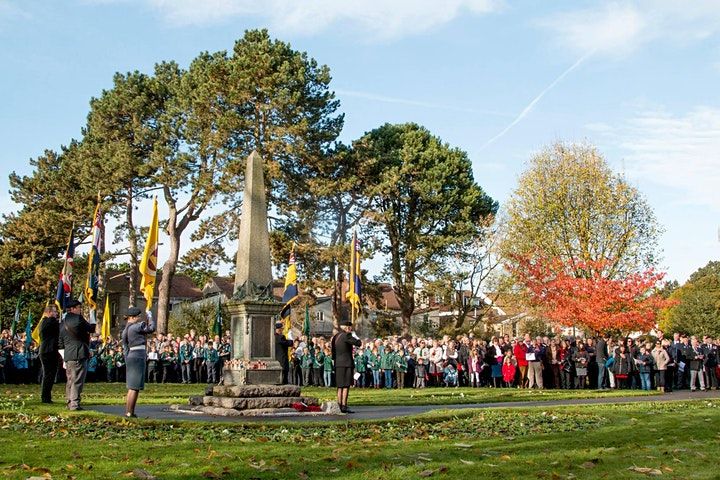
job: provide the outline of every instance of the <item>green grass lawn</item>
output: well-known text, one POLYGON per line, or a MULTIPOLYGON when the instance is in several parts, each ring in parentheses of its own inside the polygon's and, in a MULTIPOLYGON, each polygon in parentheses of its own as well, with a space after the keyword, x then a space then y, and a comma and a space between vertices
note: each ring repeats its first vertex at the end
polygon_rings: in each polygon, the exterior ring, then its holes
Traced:
MULTIPOLYGON (((350 421, 316 424, 271 423, 249 424, 235 423, 161 422, 149 420, 130 421, 93 412, 67 412, 57 405, 46 406, 39 404, 33 388, 4 388, 0 403, 0 477, 27 478, 32 476, 58 478, 146 478, 181 479, 204 478, 350 479, 467 478, 547 478, 647 478, 649 473, 672 479, 718 479, 716 460, 720 454, 720 436, 716 427, 720 421, 720 402, 704 401, 511 409, 443 411, 389 421, 350 421)), ((141 395, 141 402, 183 401, 188 394, 197 393, 196 388, 174 385, 153 387, 141 395)), ((122 385, 88 385, 85 402, 121 403, 122 385)), ((353 392, 357 401, 378 402, 383 392, 353 392)), ((482 391, 480 402, 499 397, 482 391)))
POLYGON ((0 438, 4 440, 0 474, 10 478, 46 475, 56 478, 254 478, 339 478, 372 479, 417 478, 424 475, 439 478, 642 478, 646 476, 627 469, 638 468, 661 473, 666 478, 717 478, 716 459, 720 449, 716 429, 720 413, 713 402, 690 402, 525 409, 521 411, 508 409, 441 412, 391 421, 324 424, 237 424, 163 423, 152 421, 129 421, 92 414, 53 416, 9 410, 0 415, 0 438))

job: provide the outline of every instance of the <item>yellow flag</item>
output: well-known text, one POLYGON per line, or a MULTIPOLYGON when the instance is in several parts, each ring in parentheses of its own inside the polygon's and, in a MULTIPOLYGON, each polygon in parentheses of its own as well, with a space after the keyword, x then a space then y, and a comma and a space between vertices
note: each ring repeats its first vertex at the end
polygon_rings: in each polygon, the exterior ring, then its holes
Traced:
POLYGON ((104 346, 107 343, 110 337, 111 312, 109 306, 109 295, 106 295, 106 299, 105 306, 103 314, 103 322, 101 330, 101 339, 104 346))
POLYGON ((146 311, 151 311, 157 268, 158 240, 158 214, 157 199, 153 199, 153 208, 152 219, 139 269, 141 277, 140 289, 143 293, 146 300, 146 311))
POLYGON ((40 333, 40 328, 44 318, 42 315, 40 320, 32 331, 31 336, 31 337, 35 342, 39 346, 41 342, 40 333))

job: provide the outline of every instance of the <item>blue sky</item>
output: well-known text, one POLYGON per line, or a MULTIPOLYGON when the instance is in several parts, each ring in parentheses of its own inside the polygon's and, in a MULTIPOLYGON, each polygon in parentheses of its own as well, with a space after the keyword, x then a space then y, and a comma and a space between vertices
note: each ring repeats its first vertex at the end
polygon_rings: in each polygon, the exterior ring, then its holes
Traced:
POLYGON ((469 152, 479 184, 503 204, 532 153, 555 140, 588 141, 598 146, 615 170, 624 173, 645 194, 666 231, 660 242, 668 277, 684 281, 691 272, 720 255, 718 232, 720 214, 720 4, 714 1, 672 2, 662 0, 615 2, 559 1, 552 2, 475 0, 399 0, 395 1, 283 0, 106 0, 26 1, 0 0, 0 93, 0 212, 13 211, 7 192, 7 173, 29 173, 29 159, 78 137, 86 117, 89 99, 110 86, 113 73, 134 70, 149 72, 157 61, 175 60, 184 66, 201 51, 229 50, 245 29, 262 27, 330 67, 347 122, 342 137, 347 142, 386 122, 417 121, 451 144, 469 152))

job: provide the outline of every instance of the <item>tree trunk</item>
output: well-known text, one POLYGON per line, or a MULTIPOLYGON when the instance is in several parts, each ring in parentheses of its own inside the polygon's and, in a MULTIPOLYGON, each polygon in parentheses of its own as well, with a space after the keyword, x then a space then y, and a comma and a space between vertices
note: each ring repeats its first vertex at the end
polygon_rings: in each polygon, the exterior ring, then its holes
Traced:
POLYGON ((162 270, 162 276, 158 288, 157 319, 157 330, 159 333, 166 334, 168 325, 170 301, 170 287, 175 273, 179 255, 180 240, 179 235, 176 230, 170 237, 170 251, 168 260, 164 264, 162 270))
POLYGON ((133 188, 130 184, 127 188, 126 209, 126 223, 128 231, 129 251, 129 258, 130 270, 128 273, 128 286, 129 306, 136 306, 138 277, 138 248, 137 235, 134 227, 133 216, 133 188))
POLYGON ((165 197, 168 204, 169 214, 166 230, 170 241, 170 250, 168 259, 164 264, 162 270, 162 276, 158 288, 157 319, 157 330, 159 333, 166 334, 168 325, 170 301, 170 288, 179 256, 180 242, 180 237, 184 228, 179 228, 177 221, 178 214, 175 202, 169 194, 169 189, 165 188, 165 197))

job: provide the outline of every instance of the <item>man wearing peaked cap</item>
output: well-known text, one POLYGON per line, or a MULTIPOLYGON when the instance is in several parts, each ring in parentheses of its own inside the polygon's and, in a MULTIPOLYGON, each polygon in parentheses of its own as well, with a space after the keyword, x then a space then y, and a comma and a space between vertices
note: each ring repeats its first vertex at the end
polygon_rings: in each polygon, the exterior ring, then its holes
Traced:
POLYGON ((66 364, 67 381, 66 386, 66 401, 68 410, 82 410, 80 404, 82 391, 84 386, 88 361, 90 354, 89 348, 90 336, 95 330, 95 324, 87 322, 81 314, 81 303, 75 299, 70 299, 66 305, 67 313, 60 329, 60 340, 63 350, 63 358, 66 364))

